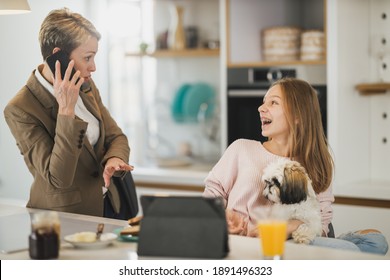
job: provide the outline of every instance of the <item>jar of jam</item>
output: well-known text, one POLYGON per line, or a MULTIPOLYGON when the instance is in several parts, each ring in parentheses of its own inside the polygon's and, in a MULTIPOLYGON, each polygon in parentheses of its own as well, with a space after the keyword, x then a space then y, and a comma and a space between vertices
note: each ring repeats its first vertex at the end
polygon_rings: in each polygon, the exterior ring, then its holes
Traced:
POLYGON ((32 218, 32 231, 29 237, 29 252, 30 258, 43 260, 46 259, 53 259, 58 258, 59 254, 60 242, 60 224, 58 214, 55 212, 50 211, 46 212, 41 212, 33 213, 32 218))

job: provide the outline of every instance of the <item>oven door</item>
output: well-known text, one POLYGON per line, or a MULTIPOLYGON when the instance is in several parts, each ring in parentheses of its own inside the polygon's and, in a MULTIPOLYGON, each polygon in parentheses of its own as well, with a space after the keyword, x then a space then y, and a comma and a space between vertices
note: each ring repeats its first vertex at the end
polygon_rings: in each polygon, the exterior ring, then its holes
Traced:
POLYGON ((228 94, 227 107, 228 105, 227 127, 228 145, 229 145, 236 140, 242 138, 256 140, 263 142, 267 139, 261 135, 261 127, 260 116, 257 108, 262 104, 264 97, 268 89, 229 89, 228 94))

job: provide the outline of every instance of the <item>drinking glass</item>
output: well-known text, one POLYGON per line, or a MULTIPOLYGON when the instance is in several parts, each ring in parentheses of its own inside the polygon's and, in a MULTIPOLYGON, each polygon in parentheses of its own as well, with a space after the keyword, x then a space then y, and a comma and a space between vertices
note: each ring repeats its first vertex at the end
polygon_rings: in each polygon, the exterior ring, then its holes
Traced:
POLYGON ((264 259, 271 260, 278 260, 283 259, 286 238, 287 236, 287 221, 283 213, 282 209, 275 206, 271 207, 265 207, 262 209, 262 213, 258 220, 258 231, 261 242, 262 251, 264 259))

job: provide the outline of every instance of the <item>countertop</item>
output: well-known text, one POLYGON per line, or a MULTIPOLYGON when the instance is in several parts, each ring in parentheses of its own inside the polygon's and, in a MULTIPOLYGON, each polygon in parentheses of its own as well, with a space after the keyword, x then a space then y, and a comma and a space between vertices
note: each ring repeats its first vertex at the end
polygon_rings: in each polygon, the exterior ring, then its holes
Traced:
POLYGON ((203 189, 204 185, 204 181, 214 164, 205 164, 197 163, 183 166, 171 167, 160 167, 156 165, 143 166, 139 166, 135 165, 134 171, 132 172, 134 180, 137 186, 140 185, 149 185, 149 186, 154 184, 159 185, 169 185, 186 188, 198 188, 203 189))
MULTIPOLYGON (((123 242, 116 239, 112 244, 105 248, 95 249, 78 249, 64 242, 62 243, 60 252, 59 259, 80 260, 80 259, 95 260, 101 259, 110 260, 145 259, 137 254, 137 242, 123 242)), ((20 260, 29 259, 27 247, 27 237, 30 232, 30 213, 41 210, 28 208, 6 204, 0 201, 0 220, 11 220, 15 221, 6 228, 1 228, 2 231, 7 230, 6 233, 19 233, 11 237, 14 241, 18 236, 26 243, 17 252, 9 253, 0 253, 0 260, 15 259, 20 260)), ((386 256, 342 250, 295 244, 291 242, 286 242, 285 251, 285 259, 295 259, 297 260, 312 259, 354 260, 361 259, 365 260, 374 259, 390 259, 386 256)), ((127 221, 123 221, 98 217, 60 212, 58 212, 61 222, 61 233, 62 237, 67 234, 88 230, 95 229, 98 223, 105 223, 105 230, 109 231, 115 228, 127 226, 127 221)), ((234 235, 229 235, 229 245, 230 251, 228 255, 225 259, 246 260, 258 260, 262 259, 261 250, 261 246, 258 238, 245 237, 234 235)), ((161 259, 161 257, 149 258, 146 259, 161 259)), ((3 231, 2 236, 4 241, 5 235, 3 231)))
POLYGON ((337 182, 333 184, 333 192, 335 196, 364 199, 368 199, 390 201, 390 182, 381 182, 363 181, 361 182, 357 182, 346 184, 338 184, 337 182))

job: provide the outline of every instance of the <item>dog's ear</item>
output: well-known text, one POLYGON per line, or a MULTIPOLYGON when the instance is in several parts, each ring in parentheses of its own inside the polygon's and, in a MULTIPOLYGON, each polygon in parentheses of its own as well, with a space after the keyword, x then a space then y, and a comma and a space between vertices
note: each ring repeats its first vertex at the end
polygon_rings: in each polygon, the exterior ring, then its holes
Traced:
POLYGON ((280 187, 280 199, 282 204, 292 204, 299 203, 307 199, 307 179, 305 174, 296 169, 292 167, 293 168, 284 168, 284 178, 283 183, 280 187))

